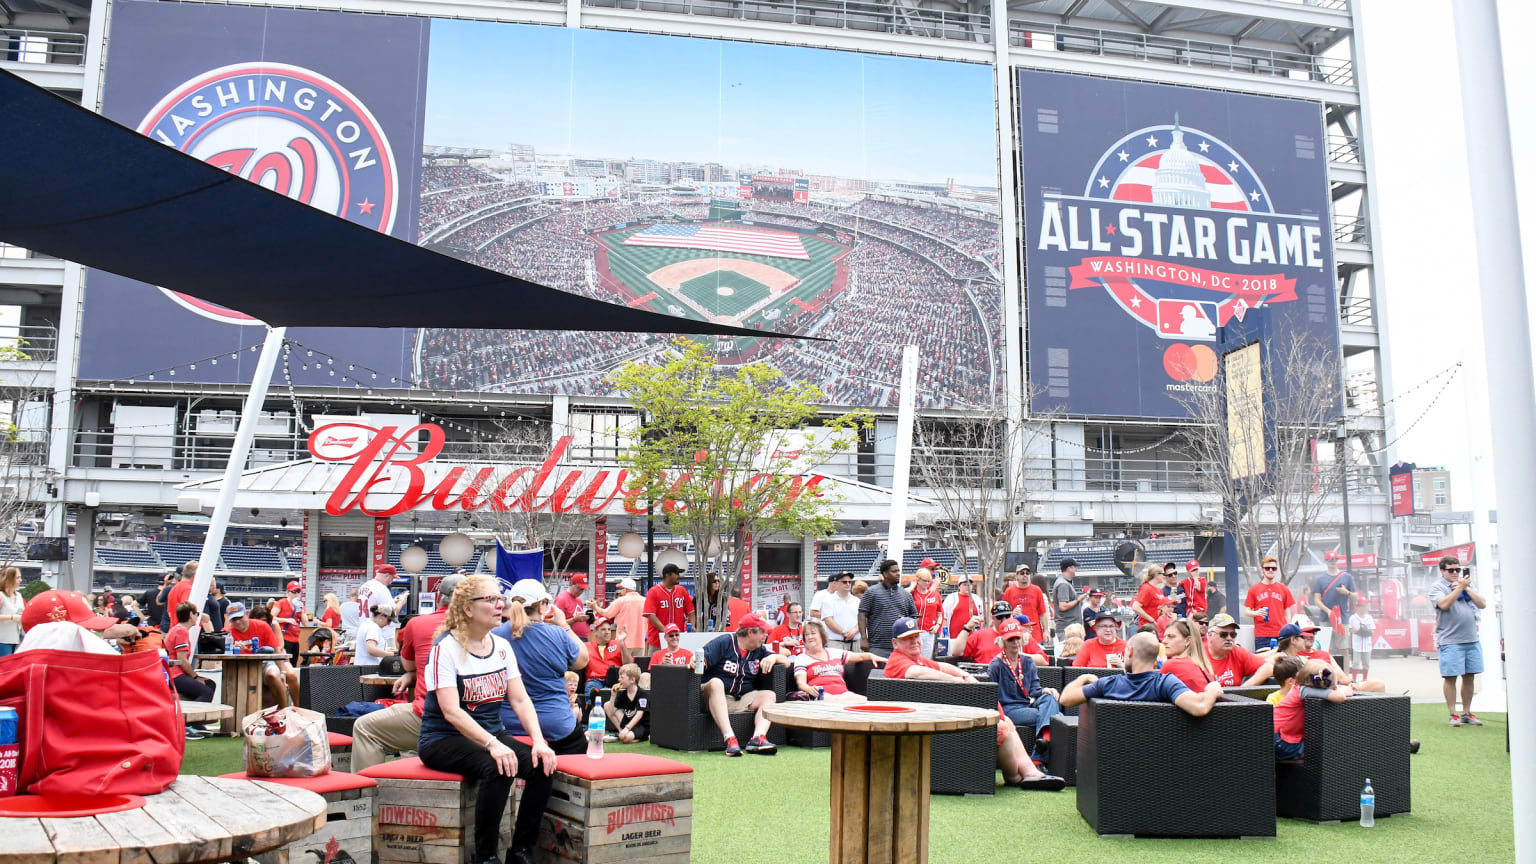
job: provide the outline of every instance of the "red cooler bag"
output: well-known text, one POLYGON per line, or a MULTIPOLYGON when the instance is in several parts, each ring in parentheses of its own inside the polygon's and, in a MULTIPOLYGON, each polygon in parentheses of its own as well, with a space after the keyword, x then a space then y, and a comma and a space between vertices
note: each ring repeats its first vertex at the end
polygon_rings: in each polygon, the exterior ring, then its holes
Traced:
POLYGON ((169 687, 159 655, 152 653, 112 655, 56 650, 34 650, 0 658, 0 705, 18 710, 21 758, 18 787, 33 794, 158 794, 177 779, 185 748, 185 730, 178 702, 169 687))

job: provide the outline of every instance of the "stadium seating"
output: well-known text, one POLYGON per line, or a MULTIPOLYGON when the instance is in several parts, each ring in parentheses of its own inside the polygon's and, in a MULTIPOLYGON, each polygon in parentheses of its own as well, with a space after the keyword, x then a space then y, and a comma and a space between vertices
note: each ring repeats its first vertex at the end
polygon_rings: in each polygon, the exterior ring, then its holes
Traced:
POLYGON ((165 567, 170 568, 176 568, 188 561, 196 560, 200 557, 201 549, 201 543, 193 543, 158 541, 150 541, 149 546, 158 556, 165 567))
POLYGON ((152 551, 145 549, 126 549, 97 547, 96 552, 96 559, 99 564, 111 567, 127 567, 151 569, 157 571, 166 569, 159 558, 152 551))
POLYGON ((952 549, 944 548, 921 548, 915 549, 903 550, 902 571, 907 574, 918 568, 922 560, 926 558, 931 558, 947 569, 954 569, 958 557, 952 549))
POLYGON ((286 572, 288 568, 284 565, 283 557, 274 547, 258 546, 222 546, 220 552, 221 570, 286 572))
POLYGON ((847 551, 830 551, 818 552, 816 560, 817 576, 826 576, 847 570, 859 576, 872 571, 880 555, 879 550, 849 550, 847 551))

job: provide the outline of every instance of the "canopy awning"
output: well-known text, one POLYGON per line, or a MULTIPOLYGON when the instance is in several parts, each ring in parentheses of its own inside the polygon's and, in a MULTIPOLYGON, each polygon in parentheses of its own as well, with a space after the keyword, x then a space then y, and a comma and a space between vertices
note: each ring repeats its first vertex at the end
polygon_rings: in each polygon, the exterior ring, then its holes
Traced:
POLYGON ((762 336, 777 334, 646 311, 573 294, 476 266, 328 214, 193 158, 0 70, 0 116, 6 117, 4 170, 0 170, 0 240, 200 298, 247 314, 273 326, 415 327, 584 330, 762 336))

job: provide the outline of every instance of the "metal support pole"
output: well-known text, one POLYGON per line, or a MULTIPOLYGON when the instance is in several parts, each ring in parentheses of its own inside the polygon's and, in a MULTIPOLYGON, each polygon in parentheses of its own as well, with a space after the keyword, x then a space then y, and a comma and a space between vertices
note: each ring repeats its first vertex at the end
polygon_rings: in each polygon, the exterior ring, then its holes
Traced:
POLYGON ((198 571, 188 598, 195 608, 202 610, 233 508, 240 481, 252 444, 258 419, 263 408, 271 378, 285 339, 286 327, 269 328, 261 351, 225 470, 218 498, 198 561, 198 571))
MULTIPOLYGON (((1496 0, 1460 0, 1453 4, 1467 141, 1479 143, 1467 160, 1474 220, 1490 407, 1498 406, 1492 437, 1497 501, 1501 523, 1520 531, 1536 523, 1536 451, 1529 446, 1536 437, 1536 395, 1508 114, 1496 0)), ((1525 864, 1536 862, 1536 822, 1518 815, 1536 809, 1536 741, 1530 734, 1510 735, 1512 788, 1516 861, 1525 864)), ((1516 625, 1507 632, 1507 655, 1517 667, 1508 677, 1508 721, 1512 729, 1528 730, 1536 717, 1536 685, 1528 671, 1536 646, 1536 629, 1516 625)), ((1527 622, 1536 614, 1536 587, 1513 567, 1504 568, 1503 599, 1507 621, 1527 622)), ((1488 667, 1496 669, 1499 657, 1485 657, 1488 667)), ((1491 596, 1490 580, 1478 586, 1491 596)), ((1474 506, 1485 509, 1488 502, 1477 501, 1474 506)), ((1491 609, 1484 622, 1495 617, 1491 609)))
POLYGON ((902 366, 896 435, 895 460, 892 479, 891 508, 887 544, 887 557, 900 562, 904 548, 915 412, 918 351, 916 345, 905 345, 902 350, 902 366))

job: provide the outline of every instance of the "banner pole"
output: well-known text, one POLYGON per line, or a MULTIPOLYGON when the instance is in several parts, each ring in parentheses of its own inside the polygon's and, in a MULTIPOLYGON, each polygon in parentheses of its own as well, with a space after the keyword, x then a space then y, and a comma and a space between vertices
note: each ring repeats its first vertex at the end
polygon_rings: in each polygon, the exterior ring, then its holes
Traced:
MULTIPOLYGON (((1468 153, 1469 191, 1473 206, 1489 405, 1499 407, 1491 429, 1495 492, 1501 524, 1523 531, 1536 520, 1536 453, 1529 445, 1536 436, 1536 395, 1512 151, 1496 0, 1459 0, 1453 5, 1466 139, 1478 142, 1476 154, 1468 153)), ((1509 735, 1516 862, 1536 862, 1536 824, 1518 815, 1536 807, 1536 741, 1527 733, 1536 714, 1536 685, 1528 673, 1536 643, 1536 631, 1527 626, 1511 626, 1506 634, 1507 654, 1516 670, 1507 679, 1508 720, 1511 729, 1521 729, 1522 735, 1509 735)), ((1518 566, 1501 569, 1505 619, 1523 624, 1536 614, 1536 588, 1518 566)), ((1498 675, 1500 656, 1485 656, 1486 674, 1498 675)), ((1492 578, 1478 585, 1495 606, 1492 578)), ((1485 629, 1497 613, 1497 608, 1484 616, 1485 629)), ((1476 501, 1476 509, 1484 511, 1488 502, 1476 501)), ((1516 548, 1514 542, 1505 542, 1502 549, 1516 548)))
POLYGON ((198 569, 188 600, 197 610, 202 610, 227 529, 242 473, 251 449, 259 416, 262 411, 275 365, 285 340, 286 326, 268 329, 244 406, 223 478, 218 498, 198 561, 198 569))
POLYGON ((900 382, 895 454, 892 482, 891 512, 887 540, 887 557, 900 563, 904 546, 915 412, 917 371, 919 359, 917 345, 905 345, 902 350, 902 370, 900 382))

